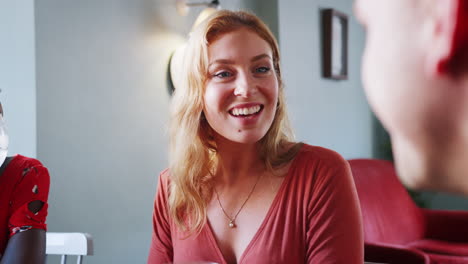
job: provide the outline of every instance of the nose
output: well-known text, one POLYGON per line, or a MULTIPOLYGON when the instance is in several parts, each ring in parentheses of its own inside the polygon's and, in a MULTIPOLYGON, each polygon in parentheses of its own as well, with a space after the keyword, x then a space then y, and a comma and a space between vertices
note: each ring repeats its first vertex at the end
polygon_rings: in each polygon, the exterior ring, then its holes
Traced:
POLYGON ((257 92, 257 90, 256 83, 254 78, 251 74, 243 72, 239 72, 237 79, 235 83, 234 95, 247 98, 251 96, 257 92))

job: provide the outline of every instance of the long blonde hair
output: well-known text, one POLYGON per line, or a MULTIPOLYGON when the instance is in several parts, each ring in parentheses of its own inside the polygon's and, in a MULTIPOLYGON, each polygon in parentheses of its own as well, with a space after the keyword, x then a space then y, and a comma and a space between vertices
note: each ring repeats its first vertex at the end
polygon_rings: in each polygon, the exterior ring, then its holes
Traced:
POLYGON ((170 152, 169 161, 170 165, 169 212, 170 216, 180 230, 189 234, 201 231, 207 219, 206 210, 207 204, 212 194, 211 182, 217 162, 216 144, 210 134, 211 128, 208 124, 203 114, 204 104, 203 97, 207 75, 208 57, 208 47, 211 43, 222 35, 243 28, 250 30, 266 41, 271 47, 273 54, 273 62, 279 84, 278 104, 274 120, 266 135, 260 140, 260 149, 261 157, 270 172, 293 159, 301 144, 295 144, 288 151, 284 151, 293 138, 286 112, 284 94, 280 68, 279 48, 276 40, 266 25, 255 15, 242 11, 234 11, 222 10, 214 14, 202 23, 192 32, 186 48, 181 73, 182 73, 180 85, 174 92, 172 102, 170 130, 170 152))

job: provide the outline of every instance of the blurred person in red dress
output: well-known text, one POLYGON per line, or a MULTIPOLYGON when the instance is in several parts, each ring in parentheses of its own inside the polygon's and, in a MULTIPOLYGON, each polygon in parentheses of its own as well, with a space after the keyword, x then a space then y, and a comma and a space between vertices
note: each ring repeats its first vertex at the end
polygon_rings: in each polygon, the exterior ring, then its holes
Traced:
POLYGON ((38 160, 18 155, 7 157, 8 143, 9 142, 3 118, 3 109, 0 102, 0 217, 0 264, 6 264, 10 263, 27 264, 45 263, 45 242, 46 220, 48 204, 47 204, 50 180, 48 171, 38 160))

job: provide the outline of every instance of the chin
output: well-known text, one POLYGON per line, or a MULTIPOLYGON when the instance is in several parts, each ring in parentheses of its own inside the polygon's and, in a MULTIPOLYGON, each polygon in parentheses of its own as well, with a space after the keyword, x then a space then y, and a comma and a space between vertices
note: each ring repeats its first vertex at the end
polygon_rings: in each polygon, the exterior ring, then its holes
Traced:
POLYGON ((402 164, 401 162, 397 161, 396 160, 395 165, 398 177, 402 184, 408 188, 415 190, 420 190, 425 188, 425 183, 426 181, 423 176, 423 173, 420 171, 414 169, 416 168, 407 166, 407 164, 402 164))
POLYGON ((257 136, 253 136, 248 135, 244 136, 240 136, 229 138, 228 138, 229 140, 237 143, 250 145, 251 144, 255 144, 259 142, 262 138, 263 137, 257 136))
POLYGON ((407 187, 411 189, 418 190, 432 189, 434 181, 432 171, 428 157, 425 152, 419 149, 414 145, 409 142, 405 143, 407 141, 399 140, 393 140, 393 149, 396 171, 401 182, 407 187))
POLYGON ((223 134, 219 133, 217 134, 221 136, 220 140, 221 139, 224 139, 231 142, 241 144, 254 144, 259 142, 266 134, 267 133, 261 133, 264 131, 252 130, 245 130, 240 132, 236 132, 239 130, 235 130, 237 131, 233 134, 231 130, 230 133, 223 134))
POLYGON ((409 165, 411 161, 409 160, 405 162, 400 162, 399 163, 397 159, 396 166, 398 176, 403 185, 410 189, 414 190, 423 191, 423 190, 430 191, 438 191, 459 193, 463 194, 463 192, 459 190, 459 186, 452 186, 450 182, 451 181, 447 181, 447 176, 444 172, 444 168, 438 166, 434 164, 423 164, 419 166, 409 165))

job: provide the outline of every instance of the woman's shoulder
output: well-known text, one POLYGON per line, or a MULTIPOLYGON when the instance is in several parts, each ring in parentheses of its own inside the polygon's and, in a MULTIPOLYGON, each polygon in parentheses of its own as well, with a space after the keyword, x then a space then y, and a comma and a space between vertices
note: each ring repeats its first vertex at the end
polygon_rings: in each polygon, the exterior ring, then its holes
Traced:
POLYGON ((8 165, 8 167, 19 168, 24 168, 39 167, 44 167, 43 165, 38 159, 32 158, 17 154, 18 155, 13 156, 12 159, 8 165))
POLYGON ((12 177, 22 181, 25 175, 29 174, 30 171, 34 171, 37 179, 45 181, 49 181, 49 173, 46 167, 44 167, 42 163, 37 159, 24 156, 20 155, 16 155, 9 158, 11 159, 5 169, 4 174, 9 176, 8 178, 12 179, 12 177))
POLYGON ((169 185, 170 181, 170 172, 169 168, 167 168, 160 172, 158 180, 158 186, 159 186, 165 190, 163 191, 166 191, 169 185))
POLYGON ((162 170, 159 175, 159 177, 161 177, 167 180, 169 177, 169 168, 165 168, 167 169, 162 170))
POLYGON ((47 168, 45 168, 39 160, 16 154, 8 164, 4 172, 4 181, 10 190, 11 196, 10 200, 14 206, 12 207, 17 208, 27 202, 28 198, 31 202, 32 197, 37 200, 47 202, 50 185, 50 176, 47 168))
POLYGON ((348 163, 338 152, 323 147, 304 144, 297 156, 297 160, 292 171, 293 178, 300 183, 296 185, 308 190, 314 190, 311 194, 323 191, 329 188, 333 188, 339 184, 341 185, 343 181, 347 182, 351 174, 350 168, 348 163))
POLYGON ((308 144, 304 144, 300 150, 297 155, 298 161, 296 165, 308 165, 325 166, 329 166, 333 167, 338 166, 347 166, 347 161, 337 152, 333 150, 323 147, 310 145, 308 144))

